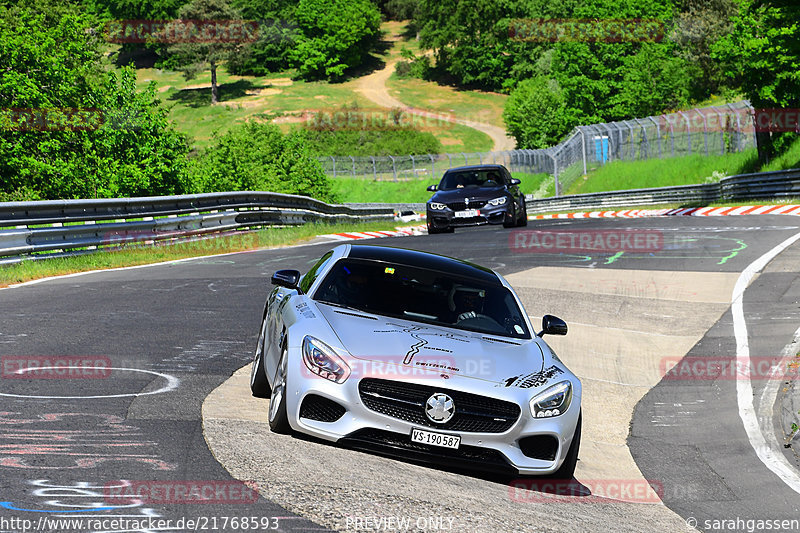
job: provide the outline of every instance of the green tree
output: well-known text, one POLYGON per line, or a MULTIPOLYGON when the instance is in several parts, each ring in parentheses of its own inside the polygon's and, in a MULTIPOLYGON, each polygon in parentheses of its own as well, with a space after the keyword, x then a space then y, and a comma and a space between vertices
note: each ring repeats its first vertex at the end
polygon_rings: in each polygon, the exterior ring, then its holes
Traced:
MULTIPOLYGON (((800 6, 795 0, 738 0, 738 14, 733 18, 733 30, 713 46, 713 56, 728 65, 728 74, 741 80, 741 87, 753 106, 758 109, 784 108, 795 109, 800 107, 800 29, 800 6)), ((778 151, 790 136, 758 128, 756 134, 760 163, 765 164, 775 155, 777 142, 778 151)))
POLYGON ((556 81, 542 77, 537 77, 522 81, 511 94, 505 105, 503 116, 507 131, 516 139, 518 148, 532 149, 545 148, 557 143, 569 130, 573 126, 569 121, 566 115, 566 107, 562 90, 556 81))
POLYGON ((712 56, 712 48, 716 42, 729 33, 733 27, 732 18, 737 12, 736 0, 679 0, 677 3, 678 11, 668 37, 679 45, 679 54, 685 61, 687 66, 691 71, 691 92, 694 99, 702 100, 735 84, 735 79, 728 78, 725 73, 725 64, 712 56))
POLYGON ((233 0, 233 6, 238 9, 245 20, 258 21, 258 38, 255 42, 249 43, 240 51, 228 59, 227 70, 233 74, 262 76, 272 72, 285 70, 290 64, 289 54, 298 38, 299 30, 294 20, 294 13, 297 3, 293 0, 233 0))
POLYGON ((193 79, 208 67, 211 73, 211 104, 217 104, 218 98, 217 69, 220 63, 228 59, 235 53, 246 45, 247 37, 233 38, 224 35, 224 31, 217 31, 206 21, 216 21, 227 22, 233 26, 240 27, 241 14, 226 0, 193 0, 179 10, 179 20, 172 23, 167 31, 171 34, 180 35, 182 41, 170 46, 168 50, 187 80, 193 79), (198 21, 197 31, 189 28, 198 21))
POLYGON ((19 199, 47 199, 180 193, 184 186, 187 145, 185 138, 170 127, 152 88, 144 93, 136 91, 135 72, 126 68, 118 75, 103 72, 98 39, 88 18, 80 14, 59 9, 34 8, 0 8, 0 106, 5 111, 0 118, 0 197, 19 199))
POLYGON ((207 192, 253 190, 305 195, 326 201, 333 200, 328 179, 318 161, 310 155, 302 132, 294 131, 285 136, 275 124, 251 122, 233 127, 224 134, 215 138, 214 144, 191 162, 191 176, 196 192, 207 192))
POLYGON ((347 69, 359 66, 366 60, 379 35, 380 13, 375 5, 369 0, 300 0, 295 11, 296 21, 300 30, 296 44, 290 55, 301 76, 308 78, 341 78, 347 69))

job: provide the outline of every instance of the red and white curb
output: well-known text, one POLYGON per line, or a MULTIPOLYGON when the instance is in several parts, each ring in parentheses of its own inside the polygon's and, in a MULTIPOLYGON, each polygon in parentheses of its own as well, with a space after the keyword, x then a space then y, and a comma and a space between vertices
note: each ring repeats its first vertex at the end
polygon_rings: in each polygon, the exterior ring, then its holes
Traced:
POLYGON ((326 237, 337 241, 356 240, 377 238, 409 236, 427 234, 426 225, 419 226, 399 227, 394 231, 380 231, 358 232, 348 232, 322 235, 319 237, 326 237))
POLYGON ((713 206, 697 208, 655 209, 644 209, 613 211, 602 211, 580 212, 529 216, 529 220, 546 219, 606 218, 634 218, 660 216, 728 216, 766 214, 800 215, 800 205, 757 205, 752 206, 715 207, 713 206))

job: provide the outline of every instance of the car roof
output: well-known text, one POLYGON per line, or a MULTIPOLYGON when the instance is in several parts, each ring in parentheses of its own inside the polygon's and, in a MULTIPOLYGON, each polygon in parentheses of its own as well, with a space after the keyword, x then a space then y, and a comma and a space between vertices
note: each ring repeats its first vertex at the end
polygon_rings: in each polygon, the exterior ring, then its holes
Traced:
POLYGON ((474 165, 455 167, 449 169, 444 173, 447 174, 453 172, 476 170, 498 170, 505 169, 504 165, 498 164, 483 164, 479 165, 474 165))
POLYGON ((471 278, 488 284, 503 285, 497 275, 490 269, 462 260, 427 252, 383 246, 352 244, 347 257, 351 258, 399 264, 449 273, 463 277, 471 278))

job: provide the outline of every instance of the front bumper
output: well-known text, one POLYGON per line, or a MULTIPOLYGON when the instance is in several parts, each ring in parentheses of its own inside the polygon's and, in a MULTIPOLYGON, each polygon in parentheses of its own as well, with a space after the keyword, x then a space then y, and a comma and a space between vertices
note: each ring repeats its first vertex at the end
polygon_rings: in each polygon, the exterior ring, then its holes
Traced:
MULTIPOLYGON (((515 423, 506 431, 499 433, 452 431, 424 426, 382 414, 367 408, 359 395, 358 378, 352 377, 341 385, 309 374, 297 354, 290 347, 288 376, 287 411, 290 424, 295 431, 360 449, 427 462, 522 475, 548 475, 556 471, 565 459, 576 427, 580 408, 580 396, 575 396, 567 412, 556 418, 536 419, 531 416, 527 402, 531 392, 521 389, 492 387, 479 391, 482 396, 518 403, 522 411, 515 423), (334 402, 347 410, 334 422, 325 422, 300 416, 301 405, 308 395, 315 395, 334 402), (413 427, 462 437, 459 450, 414 443, 409 439, 413 427), (527 437, 545 437, 553 440, 557 448, 553 459, 538 459, 529 455, 537 455, 528 444, 532 440, 527 437)), ((454 391, 476 394, 473 378, 453 377, 441 388, 443 392, 454 391)), ((438 386, 438 380, 416 378, 409 383, 438 386)))
POLYGON ((429 208, 426 211, 426 218, 428 222, 436 228, 458 227, 488 224, 501 224, 510 220, 513 215, 513 205, 506 204, 499 206, 491 206, 487 205, 476 210, 479 212, 476 216, 466 217, 457 216, 458 211, 454 211, 448 207, 443 210, 433 210, 429 208))

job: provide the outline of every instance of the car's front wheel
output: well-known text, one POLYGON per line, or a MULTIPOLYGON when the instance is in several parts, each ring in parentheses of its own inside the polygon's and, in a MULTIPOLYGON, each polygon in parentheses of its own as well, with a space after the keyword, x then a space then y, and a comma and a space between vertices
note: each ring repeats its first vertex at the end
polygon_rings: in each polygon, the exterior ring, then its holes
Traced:
POLYGON ((266 375, 264 367, 264 351, 265 347, 267 322, 266 316, 262 324, 251 370, 250 383, 252 396, 260 398, 270 398, 271 390, 266 375))
POLYGON ((427 223, 428 234, 450 233, 454 233, 454 228, 450 226, 443 228, 437 228, 431 223, 427 223))
POLYGON ((288 434, 291 430, 288 420, 286 402, 288 358, 288 349, 284 345, 273 382, 268 413, 268 420, 271 431, 281 434, 288 434))
POLYGON ((527 208, 526 204, 523 199, 522 210, 522 214, 518 224, 519 227, 523 227, 527 226, 528 221, 527 208))
POLYGON ((582 414, 579 413, 579 417, 571 445, 568 451, 565 459, 560 468, 553 474, 552 478, 560 480, 569 480, 573 479, 578 459, 578 454, 580 446, 582 421, 582 414))

